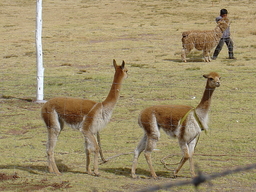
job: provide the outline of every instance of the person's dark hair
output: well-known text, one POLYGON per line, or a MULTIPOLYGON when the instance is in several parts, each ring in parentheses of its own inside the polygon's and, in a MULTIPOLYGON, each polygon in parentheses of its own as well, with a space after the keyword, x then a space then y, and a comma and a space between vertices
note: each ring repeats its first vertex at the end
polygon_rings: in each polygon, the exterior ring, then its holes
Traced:
POLYGON ((228 14, 228 11, 225 9, 221 9, 220 12, 220 16, 226 14, 228 14))

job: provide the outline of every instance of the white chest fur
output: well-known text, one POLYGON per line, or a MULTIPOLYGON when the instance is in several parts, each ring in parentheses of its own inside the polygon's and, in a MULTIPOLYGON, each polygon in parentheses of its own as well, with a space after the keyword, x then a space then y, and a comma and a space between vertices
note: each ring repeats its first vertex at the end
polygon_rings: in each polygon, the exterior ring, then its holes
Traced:
POLYGON ((95 115, 91 126, 90 128, 91 130, 94 134, 96 133, 105 127, 108 122, 109 122, 112 115, 112 112, 113 110, 109 108, 101 107, 95 115))

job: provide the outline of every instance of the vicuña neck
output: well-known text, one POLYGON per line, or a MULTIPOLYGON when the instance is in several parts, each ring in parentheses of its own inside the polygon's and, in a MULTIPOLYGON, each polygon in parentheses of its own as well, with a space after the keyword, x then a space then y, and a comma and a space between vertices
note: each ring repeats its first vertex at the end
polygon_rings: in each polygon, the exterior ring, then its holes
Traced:
POLYGON ((207 86, 206 86, 203 96, 200 102, 196 108, 197 110, 204 111, 206 113, 207 113, 210 107, 211 102, 211 98, 213 93, 215 89, 216 88, 211 88, 207 86))
POLYGON ((106 98, 102 103, 104 106, 114 107, 120 95, 120 91, 123 78, 122 80, 122 78, 117 76, 117 75, 116 73, 110 90, 107 97, 106 98))

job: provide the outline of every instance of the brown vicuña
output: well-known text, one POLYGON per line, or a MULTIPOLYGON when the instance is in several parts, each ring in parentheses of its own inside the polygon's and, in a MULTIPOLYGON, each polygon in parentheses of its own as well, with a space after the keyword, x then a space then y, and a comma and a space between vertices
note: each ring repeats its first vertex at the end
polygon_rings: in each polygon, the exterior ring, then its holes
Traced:
POLYGON ((198 50, 203 50, 203 55, 205 63, 206 62, 210 62, 211 60, 210 56, 210 52, 219 42, 222 36, 224 31, 228 28, 229 24, 229 20, 226 18, 219 21, 215 29, 213 30, 204 30, 206 31, 195 30, 187 31, 182 33, 182 44, 183 48, 181 54, 182 61, 186 62, 186 55, 188 55, 193 48, 197 49, 198 50))
POLYGON ((138 122, 141 128, 142 127, 144 131, 144 135, 138 145, 134 152, 134 156, 131 174, 133 178, 137 178, 135 172, 137 167, 138 159, 143 150, 145 157, 150 169, 151 174, 153 178, 158 178, 154 170, 151 159, 151 153, 156 146, 156 144, 160 137, 160 127, 164 130, 166 134, 172 137, 177 137, 180 147, 183 153, 183 156, 177 168, 174 172, 174 176, 176 177, 178 172, 187 160, 189 159, 191 176, 195 176, 194 168, 194 164, 192 158, 197 141, 201 131, 208 129, 208 113, 211 101, 211 98, 215 88, 220 86, 220 77, 216 72, 212 72, 207 75, 203 75, 203 77, 207 78, 207 81, 204 93, 201 101, 195 109, 190 106, 182 105, 158 105, 149 107, 145 109, 140 113, 138 122))
POLYGON ((97 177, 99 175, 98 166, 98 162, 99 146, 97 140, 95 136, 102 128, 104 128, 111 118, 112 112, 116 104, 120 94, 120 91, 123 80, 127 77, 127 71, 128 71, 125 67, 125 62, 123 61, 121 66, 117 65, 115 60, 113 60, 113 64, 115 69, 114 79, 110 90, 108 95, 104 101, 100 103, 93 101, 84 99, 63 97, 57 97, 50 100, 44 104, 41 111, 42 117, 46 125, 48 131, 48 135, 47 152, 49 172, 60 174, 54 159, 54 149, 56 145, 57 139, 65 123, 72 128, 77 129, 82 132, 85 139, 86 157, 86 167, 87 173, 93 175, 93 173, 90 168, 90 157, 91 153, 94 153, 94 173, 97 177))

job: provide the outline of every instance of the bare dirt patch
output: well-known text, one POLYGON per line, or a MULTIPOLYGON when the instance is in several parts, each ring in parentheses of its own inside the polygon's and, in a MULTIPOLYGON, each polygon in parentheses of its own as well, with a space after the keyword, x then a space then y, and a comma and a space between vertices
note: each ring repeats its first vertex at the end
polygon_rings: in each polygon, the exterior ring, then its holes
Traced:
POLYGON ((4 173, 0 173, 0 181, 8 180, 12 180, 14 179, 21 178, 16 174, 18 173, 16 173, 12 175, 8 175, 4 173))
POLYGON ((51 190, 55 190, 71 188, 69 181, 62 181, 59 183, 47 183, 47 180, 41 180, 41 183, 38 184, 24 183, 24 186, 20 185, 19 187, 25 189, 27 190, 25 191, 31 191, 38 190, 50 187, 53 189, 51 190))
POLYGON ((26 180, 18 183, 14 181, 18 180, 17 179, 21 178, 17 173, 11 174, 9 175, 5 173, 0 173, 0 182, 4 182, 0 184, 0 190, 17 190, 17 188, 18 188, 25 191, 31 191, 38 190, 51 187, 50 188, 53 190, 55 190, 71 188, 69 181, 68 181, 52 182, 54 183, 48 182, 48 180, 47 179, 43 179, 35 183, 34 181, 29 181, 28 179, 24 179, 26 180), (9 181, 12 180, 13 182, 12 184, 6 185, 5 186, 4 181, 9 181))

